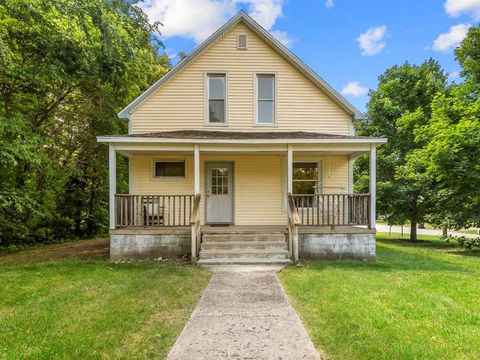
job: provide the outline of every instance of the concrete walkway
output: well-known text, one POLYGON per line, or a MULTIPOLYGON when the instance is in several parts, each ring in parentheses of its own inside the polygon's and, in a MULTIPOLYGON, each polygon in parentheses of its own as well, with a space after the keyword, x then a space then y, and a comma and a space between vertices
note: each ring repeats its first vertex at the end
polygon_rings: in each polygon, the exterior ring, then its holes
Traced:
POLYGON ((214 273, 196 308, 173 347, 167 359, 174 360, 199 359, 321 359, 295 311, 290 304, 276 275, 280 267, 258 266, 219 266, 210 268, 214 273))

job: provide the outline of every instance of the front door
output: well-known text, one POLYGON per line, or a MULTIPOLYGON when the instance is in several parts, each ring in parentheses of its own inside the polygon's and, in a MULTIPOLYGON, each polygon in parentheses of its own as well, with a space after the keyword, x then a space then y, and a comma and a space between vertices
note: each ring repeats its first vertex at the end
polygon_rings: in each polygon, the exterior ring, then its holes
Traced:
POLYGON ((214 223, 233 223, 233 163, 229 162, 221 162, 216 163, 206 163, 206 222, 211 224, 214 223))

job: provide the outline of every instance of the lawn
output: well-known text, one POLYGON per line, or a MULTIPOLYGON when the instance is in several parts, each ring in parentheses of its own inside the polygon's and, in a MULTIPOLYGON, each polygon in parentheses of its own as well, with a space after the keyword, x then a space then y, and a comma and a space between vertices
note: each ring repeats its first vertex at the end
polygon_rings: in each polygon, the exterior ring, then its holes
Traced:
POLYGON ((18 253, 0 256, 0 359, 29 358, 33 359, 164 358, 186 322, 210 276, 206 270, 179 263, 138 262, 126 263, 112 263, 107 260, 108 242, 104 240, 91 240, 37 248, 18 253))
POLYGON ((319 350, 329 359, 480 359, 480 252, 466 252, 452 244, 439 241, 434 237, 419 237, 427 241, 416 244, 394 238, 399 234, 379 234, 377 244, 377 262, 349 261, 306 261, 303 266, 285 268, 279 275, 283 284, 319 350))

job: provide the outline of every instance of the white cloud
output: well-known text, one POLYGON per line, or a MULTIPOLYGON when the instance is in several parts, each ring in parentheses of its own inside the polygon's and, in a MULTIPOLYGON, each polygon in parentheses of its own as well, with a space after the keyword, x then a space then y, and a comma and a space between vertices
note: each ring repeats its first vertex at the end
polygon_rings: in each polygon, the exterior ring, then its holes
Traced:
POLYGON ((441 34, 433 41, 433 50, 441 52, 446 52, 450 51, 459 45, 468 33, 468 29, 472 26, 469 24, 461 24, 450 27, 449 32, 441 34))
POLYGON ((447 14, 453 17, 457 17, 463 14, 471 14, 473 18, 477 20, 480 19, 480 0, 447 0, 444 5, 445 10, 447 14))
POLYGON ((385 25, 381 26, 368 29, 366 32, 360 34, 357 40, 362 51, 362 55, 369 56, 375 55, 381 52, 385 48, 386 44, 383 40, 387 29, 385 25))
POLYGON ((449 73, 449 77, 448 77, 450 81, 452 81, 456 80, 460 78, 460 72, 458 71, 452 71, 449 73))
MULTIPOLYGON (((277 19, 282 16, 282 9, 284 0, 145 0, 140 6, 148 16, 150 22, 159 21, 164 25, 161 29, 163 37, 179 36, 195 40, 198 43, 204 40, 227 21, 231 17, 238 11, 240 5, 246 5, 248 8, 248 13, 261 25, 268 30, 271 30, 277 19)), ((287 39, 286 33, 283 32, 282 38, 287 39)))
POLYGON ((325 6, 328 8, 332 8, 334 5, 334 0, 326 0, 325 2, 325 6))
POLYGON ((290 48, 292 45, 294 41, 288 34, 287 32, 278 30, 273 30, 269 32, 278 40, 284 45, 288 48, 290 48))
POLYGON ((362 87, 359 82, 355 81, 351 81, 342 89, 341 93, 344 95, 350 95, 356 97, 367 95, 369 90, 365 87, 362 87))

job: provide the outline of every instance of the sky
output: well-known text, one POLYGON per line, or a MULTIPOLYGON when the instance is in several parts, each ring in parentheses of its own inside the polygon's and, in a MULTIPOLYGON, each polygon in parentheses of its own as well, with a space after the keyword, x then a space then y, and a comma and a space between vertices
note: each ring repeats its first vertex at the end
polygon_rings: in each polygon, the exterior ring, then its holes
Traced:
POLYGON ((165 45, 165 52, 171 57, 173 65, 177 62, 179 51, 188 53, 239 11, 243 9, 360 110, 365 112, 369 89, 376 88, 379 76, 389 67, 407 61, 417 65, 430 57, 439 61, 445 71, 450 74, 449 81, 460 82, 460 65, 456 62, 453 50, 464 38, 470 26, 477 26, 480 19, 480 0, 241 0, 144 0, 141 6, 151 22, 158 21, 163 23, 161 38, 165 45))

